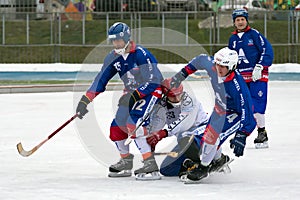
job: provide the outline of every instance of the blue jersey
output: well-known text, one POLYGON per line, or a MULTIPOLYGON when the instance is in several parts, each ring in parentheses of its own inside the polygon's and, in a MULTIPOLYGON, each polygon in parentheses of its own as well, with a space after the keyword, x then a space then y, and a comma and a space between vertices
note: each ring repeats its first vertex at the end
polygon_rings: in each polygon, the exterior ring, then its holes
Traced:
POLYGON ((268 40, 261 34, 255 29, 251 28, 248 25, 246 29, 243 33, 238 33, 237 31, 233 32, 233 33, 229 39, 229 43, 228 46, 229 48, 238 52, 239 57, 238 68, 239 71, 244 78, 246 82, 252 81, 252 72, 256 64, 260 64, 265 68, 262 72, 262 77, 261 81, 268 81, 268 67, 272 65, 273 60, 274 56, 272 47, 268 40))
MULTIPOLYGON (((192 59, 189 63, 183 70, 190 74, 198 70, 206 70, 210 78, 211 82, 215 95, 215 103, 213 112, 211 116, 218 116, 218 118, 227 118, 231 116, 235 116, 240 118, 239 126, 238 130, 250 135, 254 129, 256 125, 253 113, 253 106, 250 93, 246 84, 241 75, 236 70, 232 72, 223 80, 219 77, 218 78, 217 70, 213 61, 213 58, 203 54, 192 59)), ((220 134, 223 130, 224 131, 222 126, 217 132, 220 134)), ((213 121, 209 123, 214 123, 213 121)), ((215 131, 217 129, 214 127, 215 131)))
POLYGON ((112 51, 108 54, 104 60, 103 66, 101 70, 97 75, 87 92, 87 96, 92 99, 100 93, 105 91, 108 82, 114 75, 118 74, 121 79, 124 83, 125 91, 131 92, 135 90, 139 92, 141 98, 150 94, 161 84, 163 77, 160 71, 157 66, 157 61, 155 57, 146 49, 139 45, 135 45, 135 43, 131 42, 132 46, 129 55, 123 56, 119 55, 112 51))

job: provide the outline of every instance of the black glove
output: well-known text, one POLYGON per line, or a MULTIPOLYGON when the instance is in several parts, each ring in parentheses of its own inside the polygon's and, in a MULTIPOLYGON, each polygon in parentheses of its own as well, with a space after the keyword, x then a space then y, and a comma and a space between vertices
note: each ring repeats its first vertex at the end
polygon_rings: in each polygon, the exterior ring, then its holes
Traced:
POLYGON ((234 138, 230 140, 230 148, 233 148, 234 150, 233 152, 237 157, 242 156, 243 156, 244 148, 245 148, 247 135, 244 133, 240 131, 236 132, 236 133, 234 138))
POLYGON ((182 81, 185 80, 188 75, 188 74, 185 69, 183 69, 174 76, 173 75, 171 82, 170 81, 170 85, 172 88, 176 87, 174 88, 178 88, 182 81))
POLYGON ((82 119, 85 114, 88 113, 87 106, 91 101, 89 100, 87 96, 83 95, 77 106, 76 110, 76 114, 77 113, 79 118, 82 119))
POLYGON ((119 99, 119 103, 118 106, 122 105, 123 106, 129 106, 129 108, 133 108, 132 107, 135 103, 137 101, 141 98, 140 97, 137 91, 135 90, 134 92, 130 93, 128 93, 124 95, 119 99))

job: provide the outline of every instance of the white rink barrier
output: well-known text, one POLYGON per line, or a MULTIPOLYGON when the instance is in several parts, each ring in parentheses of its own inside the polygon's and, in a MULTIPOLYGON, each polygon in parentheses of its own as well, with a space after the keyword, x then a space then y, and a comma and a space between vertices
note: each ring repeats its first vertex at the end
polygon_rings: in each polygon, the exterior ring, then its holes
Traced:
MULTIPOLYGON (((32 93, 51 92, 83 92, 87 90, 90 85, 91 84, 78 84, 74 85, 74 84, 45 84, 41 85, 10 85, 0 86, 0 94, 15 93, 32 93)), ((121 90, 123 89, 123 85, 120 81, 120 83, 108 83, 106 90, 121 90)))

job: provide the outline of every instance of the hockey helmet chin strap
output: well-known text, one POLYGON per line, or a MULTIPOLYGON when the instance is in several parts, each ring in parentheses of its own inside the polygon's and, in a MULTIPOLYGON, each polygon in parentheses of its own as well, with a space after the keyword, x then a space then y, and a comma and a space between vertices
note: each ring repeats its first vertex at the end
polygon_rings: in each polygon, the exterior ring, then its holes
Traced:
POLYGON ((125 44, 124 48, 116 49, 114 49, 115 53, 120 55, 124 55, 126 51, 126 49, 128 46, 130 42, 129 40, 126 45, 125 44))

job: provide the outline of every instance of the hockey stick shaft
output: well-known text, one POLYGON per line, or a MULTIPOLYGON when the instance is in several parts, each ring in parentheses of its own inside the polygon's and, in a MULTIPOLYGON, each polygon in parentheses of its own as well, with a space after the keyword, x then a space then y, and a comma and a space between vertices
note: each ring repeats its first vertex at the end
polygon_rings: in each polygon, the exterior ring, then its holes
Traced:
POLYGON ((78 114, 76 114, 73 116, 67 121, 52 133, 44 140, 40 143, 30 150, 28 151, 24 150, 22 145, 21 142, 17 144, 17 149, 20 155, 25 156, 23 157, 27 157, 31 155, 37 150, 45 143, 49 140, 56 134, 66 126, 72 121, 76 118, 77 118, 78 114))
POLYGON ((190 146, 193 141, 194 137, 194 135, 192 135, 189 139, 187 143, 183 149, 182 149, 178 152, 173 151, 169 152, 154 152, 154 155, 166 155, 171 157, 176 158, 183 154, 190 146))

